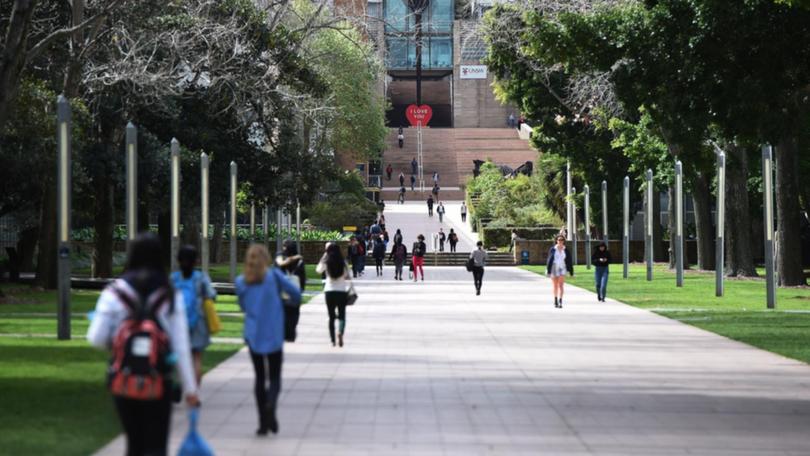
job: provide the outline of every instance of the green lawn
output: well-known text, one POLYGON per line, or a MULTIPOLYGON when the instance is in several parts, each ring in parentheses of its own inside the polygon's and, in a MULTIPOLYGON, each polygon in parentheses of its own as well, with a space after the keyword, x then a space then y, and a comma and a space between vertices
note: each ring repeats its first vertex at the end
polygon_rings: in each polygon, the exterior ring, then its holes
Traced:
MULTIPOLYGON (((612 265, 607 293, 610 297, 634 306, 651 310, 657 313, 772 352, 810 363, 810 287, 778 288, 777 293, 777 310, 767 310, 765 298, 765 282, 761 279, 725 279, 725 297, 715 297, 715 277, 713 272, 686 271, 683 288, 675 287, 675 274, 667 269, 665 265, 656 265, 654 269, 654 281, 646 282, 646 267, 642 264, 631 264, 629 272, 629 279, 622 279, 622 265, 612 265)), ((595 287, 592 271, 587 271, 584 266, 577 266, 575 277, 567 279, 568 283, 593 291, 595 287)), ((545 266, 525 266, 529 271, 545 274, 545 266)))

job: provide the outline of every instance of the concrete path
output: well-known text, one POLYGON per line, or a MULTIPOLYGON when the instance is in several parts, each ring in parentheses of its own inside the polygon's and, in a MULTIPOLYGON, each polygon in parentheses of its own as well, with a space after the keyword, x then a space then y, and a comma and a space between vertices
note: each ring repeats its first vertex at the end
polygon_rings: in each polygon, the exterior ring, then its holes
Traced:
MULTIPOLYGON (((447 234, 452 227, 459 236, 458 252, 469 252, 473 250, 478 239, 466 223, 461 223, 460 208, 461 202, 445 201, 444 205, 446 210, 443 223, 439 223, 438 215, 434 212, 433 218, 428 216, 427 204, 423 202, 406 202, 405 204, 387 203, 385 209, 386 227, 392 240, 397 228, 402 230, 405 245, 410 249, 418 234, 424 234, 429 251, 434 251, 432 243, 432 234, 438 233, 440 226, 447 234)), ((449 252, 449 244, 445 244, 445 249, 449 252)))
MULTIPOLYGON (((299 342, 285 346, 284 385, 279 411, 281 433, 261 439, 254 436, 257 421, 252 392, 252 369, 245 351, 241 352, 207 375, 203 387, 202 432, 219 455, 608 455, 810 455, 810 367, 617 302, 597 303, 594 294, 568 286, 564 310, 552 308, 548 279, 514 268, 487 268, 483 296, 474 296, 470 275, 461 268, 428 268, 425 283, 399 282, 371 277, 356 282, 360 298, 348 311, 346 345, 342 350, 329 345, 325 309, 320 296, 302 309, 299 342)), ((176 413, 172 437, 173 452, 186 429, 184 413, 176 413)), ((99 454, 122 455, 122 439, 118 439, 99 454)))

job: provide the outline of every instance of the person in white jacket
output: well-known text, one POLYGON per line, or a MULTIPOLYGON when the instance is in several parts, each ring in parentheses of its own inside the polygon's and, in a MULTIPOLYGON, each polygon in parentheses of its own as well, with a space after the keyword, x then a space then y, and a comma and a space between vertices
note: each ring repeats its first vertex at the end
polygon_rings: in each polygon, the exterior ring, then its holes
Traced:
MULTIPOLYGON (((105 288, 98 300, 86 338, 91 344, 101 348, 112 349, 120 327, 130 314, 129 308, 123 301, 146 303, 149 309, 155 309, 155 319, 167 336, 171 354, 166 358, 174 361, 180 377, 187 405, 194 407, 199 406, 197 385, 191 359, 191 353, 186 315, 182 294, 173 290, 163 263, 163 252, 159 239, 151 234, 144 234, 135 239, 131 245, 125 273, 105 288)), ((127 454, 132 455, 154 454, 163 456, 167 452, 172 400, 172 386, 170 376, 165 376, 161 394, 148 400, 135 399, 114 393, 115 406, 127 437, 127 454)), ((134 341, 130 351, 136 352, 134 341)), ((145 345, 142 350, 149 350, 150 345, 145 345)))

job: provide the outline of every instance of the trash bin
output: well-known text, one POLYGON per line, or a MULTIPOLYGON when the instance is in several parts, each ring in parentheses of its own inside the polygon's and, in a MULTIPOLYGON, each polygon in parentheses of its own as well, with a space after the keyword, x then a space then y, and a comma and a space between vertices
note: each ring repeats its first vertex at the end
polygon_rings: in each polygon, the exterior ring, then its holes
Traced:
POLYGON ((521 264, 526 265, 530 264, 529 263, 529 251, 525 250, 522 250, 521 253, 521 264))

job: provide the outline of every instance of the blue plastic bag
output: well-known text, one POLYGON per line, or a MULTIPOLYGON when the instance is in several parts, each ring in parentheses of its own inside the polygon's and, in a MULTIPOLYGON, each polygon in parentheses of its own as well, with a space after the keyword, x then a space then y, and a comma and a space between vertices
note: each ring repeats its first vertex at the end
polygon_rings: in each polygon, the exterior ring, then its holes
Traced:
POLYGON ((212 449, 197 431, 198 411, 197 407, 190 410, 189 417, 189 431, 179 449, 178 456, 214 456, 212 449))

